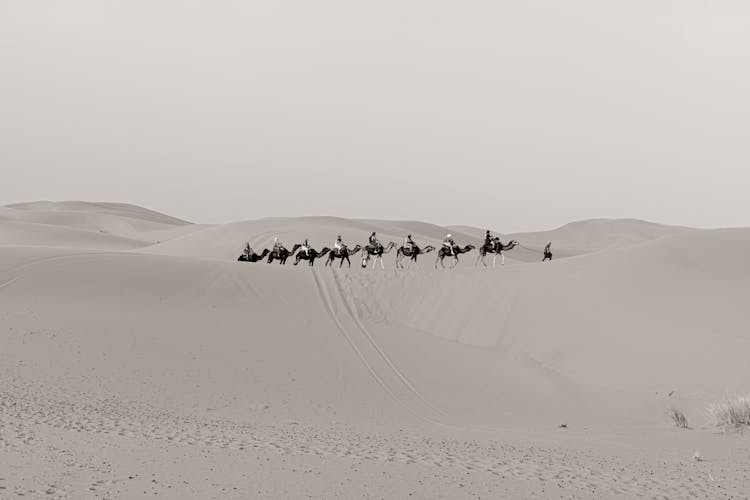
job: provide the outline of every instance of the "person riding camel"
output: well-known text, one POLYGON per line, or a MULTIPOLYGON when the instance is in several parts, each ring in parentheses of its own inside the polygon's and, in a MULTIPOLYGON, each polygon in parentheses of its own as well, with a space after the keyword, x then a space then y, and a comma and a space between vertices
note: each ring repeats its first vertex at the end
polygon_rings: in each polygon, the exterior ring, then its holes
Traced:
POLYGON ((250 259, 253 253, 252 247, 251 246, 249 242, 247 242, 244 249, 244 252, 243 252, 245 256, 248 260, 250 259))
POLYGON ((491 250, 495 248, 494 247, 495 242, 491 235, 489 230, 487 230, 485 236, 484 245, 487 250, 491 250))
POLYGON ((447 234, 443 241, 443 246, 448 249, 448 254, 449 256, 453 256, 455 244, 451 234, 447 234))
POLYGON ((310 256, 310 246, 308 242, 308 241, 307 237, 302 245, 301 244, 300 250, 303 251, 308 259, 310 256))
POLYGON ((343 242, 341 235, 338 235, 335 243, 334 244, 334 249, 339 252, 341 252, 346 246, 343 242))
POLYGON ((407 249, 411 252, 413 252, 416 246, 415 242, 413 241, 411 233, 406 237, 405 241, 404 246, 405 251, 407 249))
POLYGON ((376 232, 373 231, 369 238, 369 242, 372 247, 376 249, 380 246, 380 244, 376 236, 376 232))
POLYGON ((275 236, 274 238, 273 247, 273 251, 275 252, 280 251, 283 246, 279 241, 278 236, 275 236))

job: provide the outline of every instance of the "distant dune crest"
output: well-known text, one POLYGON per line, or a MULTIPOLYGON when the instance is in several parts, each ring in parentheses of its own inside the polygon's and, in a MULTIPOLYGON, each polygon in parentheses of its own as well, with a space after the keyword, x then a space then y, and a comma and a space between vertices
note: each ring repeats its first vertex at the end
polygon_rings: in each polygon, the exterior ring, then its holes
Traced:
MULTIPOLYGON (((468 226, 440 226, 424 222, 358 219, 318 216, 286 218, 272 217, 214 225, 195 224, 135 205, 119 203, 67 201, 63 202, 40 201, 10 205, 0 208, 0 244, 77 247, 110 250, 135 250, 166 255, 221 259, 236 259, 248 241, 260 253, 264 247, 269 249, 276 235, 291 247, 307 238, 315 248, 332 247, 337 234, 341 234, 351 246, 366 243, 367 236, 374 230, 385 243, 392 241, 400 245, 408 233, 421 245, 435 245, 448 233, 452 233, 457 243, 477 245, 483 238, 485 229, 468 226)), ((669 226, 631 219, 592 219, 574 222, 549 231, 504 234, 499 227, 497 234, 506 241, 518 240, 521 245, 506 255, 509 263, 540 261, 542 250, 548 241, 552 241, 556 259, 574 256, 632 245, 692 230, 684 227, 669 226)), ((474 262, 475 258, 467 257, 462 263, 474 262)))

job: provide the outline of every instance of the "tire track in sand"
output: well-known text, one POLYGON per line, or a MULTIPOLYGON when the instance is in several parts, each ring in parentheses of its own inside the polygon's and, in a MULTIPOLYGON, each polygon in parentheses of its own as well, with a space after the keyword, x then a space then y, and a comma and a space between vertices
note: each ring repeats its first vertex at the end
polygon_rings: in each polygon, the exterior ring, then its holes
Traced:
POLYGON ((339 297, 344 304, 349 315, 355 324, 367 339, 372 346, 400 380, 417 399, 438 415, 442 417, 448 417, 447 413, 430 402, 411 382, 399 369, 377 342, 369 331, 360 320, 355 305, 351 299, 351 295, 346 293, 344 289, 338 274, 334 272, 333 278, 339 297))
MULTIPOLYGON (((335 310, 332 298, 327 286, 316 270, 312 268, 312 276, 322 302, 338 329, 357 356, 376 382, 396 403, 417 418, 428 423, 439 426, 445 426, 446 424, 428 415, 423 411, 419 411, 415 409, 402 398, 397 395, 395 390, 387 383, 371 362, 340 320, 335 310)), ((348 305, 343 306, 348 310, 348 305)))

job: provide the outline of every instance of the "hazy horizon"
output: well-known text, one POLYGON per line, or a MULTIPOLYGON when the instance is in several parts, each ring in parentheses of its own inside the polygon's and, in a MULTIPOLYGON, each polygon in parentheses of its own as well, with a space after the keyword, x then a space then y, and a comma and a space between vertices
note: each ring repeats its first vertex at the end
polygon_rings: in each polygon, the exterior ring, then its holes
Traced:
POLYGON ((463 224, 509 232, 550 229, 575 220, 595 218, 632 218, 693 227, 750 226, 747 120, 750 115, 750 67, 742 62, 750 51, 750 5, 739 2, 557 2, 385 3, 366 5, 337 1, 314 3, 225 2, 221 4, 173 1, 113 3, 75 0, 71 2, 4 3, 0 8, 0 60, 3 64, 0 162, 4 171, 0 205, 40 200, 90 200, 132 203, 195 222, 215 223, 272 216, 331 215, 343 217, 426 221, 444 225, 463 224))

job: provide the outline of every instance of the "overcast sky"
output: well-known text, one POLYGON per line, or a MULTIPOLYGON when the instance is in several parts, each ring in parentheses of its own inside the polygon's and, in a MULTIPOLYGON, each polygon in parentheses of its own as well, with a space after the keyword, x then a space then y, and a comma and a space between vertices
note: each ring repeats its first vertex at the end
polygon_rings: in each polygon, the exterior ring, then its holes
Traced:
POLYGON ((585 217, 632 217, 701 227, 750 225, 750 1, 405 1, 159 1, 0 1, 0 204, 43 199, 131 202, 199 222, 222 222, 268 216, 319 215, 423 220, 437 223, 488 226, 504 232, 547 228, 585 217))

